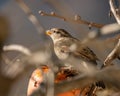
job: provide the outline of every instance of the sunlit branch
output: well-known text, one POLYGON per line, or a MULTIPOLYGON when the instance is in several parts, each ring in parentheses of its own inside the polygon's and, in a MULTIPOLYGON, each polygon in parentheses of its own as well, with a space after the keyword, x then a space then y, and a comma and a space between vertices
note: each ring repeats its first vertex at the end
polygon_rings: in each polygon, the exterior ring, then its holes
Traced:
POLYGON ((32 53, 31 52, 29 49, 21 45, 13 44, 12 45, 8 45, 3 47, 3 51, 17 51, 22 53, 28 56, 31 56, 32 53))
POLYGON ((92 22, 87 21, 82 19, 81 18, 79 15, 75 15, 73 20, 72 18, 70 19, 69 19, 65 17, 59 15, 54 12, 48 13, 47 13, 43 11, 39 11, 39 14, 42 16, 46 16, 55 17, 61 19, 65 21, 72 21, 77 23, 82 24, 88 25, 89 28, 93 27, 100 28, 104 26, 103 24, 99 24, 92 22))
POLYGON ((20 6, 21 9, 27 14, 29 19, 33 24, 36 28, 39 33, 40 33, 44 32, 44 28, 43 27, 40 23, 38 19, 36 17, 32 12, 28 6, 22 1, 24 0, 16 0, 20 6))
POLYGON ((117 44, 110 54, 108 55, 104 62, 104 64, 105 66, 110 65, 113 60, 117 58, 119 58, 120 52, 120 38, 117 44))
POLYGON ((120 38, 120 36, 117 34, 120 34, 120 25, 116 23, 112 23, 114 24, 110 24, 106 25, 100 29, 96 31, 94 30, 89 32, 88 35, 83 41, 84 44, 87 44, 93 40, 98 39, 100 39, 105 38, 103 39, 113 37, 117 35, 117 37, 115 37, 116 39, 120 38))
POLYGON ((114 1, 116 0, 109 0, 110 9, 116 20, 119 25, 120 23, 120 15, 117 8, 115 8, 114 1))

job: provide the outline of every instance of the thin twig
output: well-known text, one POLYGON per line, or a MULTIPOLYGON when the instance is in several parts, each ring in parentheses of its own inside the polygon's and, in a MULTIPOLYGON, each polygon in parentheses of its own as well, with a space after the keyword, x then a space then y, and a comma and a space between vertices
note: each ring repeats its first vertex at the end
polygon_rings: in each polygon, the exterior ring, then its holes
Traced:
POLYGON ((104 64, 105 66, 110 65, 113 60, 117 58, 119 58, 120 50, 120 38, 117 44, 110 54, 108 55, 104 62, 104 64))
POLYGON ((99 30, 95 31, 94 30, 89 32, 87 37, 84 39, 82 43, 85 44, 87 44, 92 41, 96 39, 104 39, 102 38, 106 39, 107 38, 112 39, 110 37, 114 37, 114 38, 115 39, 119 39, 120 37, 118 34, 120 34, 120 25, 116 23, 112 23, 114 24, 110 24, 106 25, 99 30), (117 37, 116 37, 113 36, 116 36, 117 34, 117 37))
POLYGON ((92 22, 87 21, 80 18, 79 19, 80 16, 79 15, 75 15, 74 19, 77 23, 84 24, 89 26, 89 28, 93 27, 100 28, 104 26, 104 24, 100 24, 92 22))
POLYGON ((39 11, 39 14, 42 16, 48 16, 55 17, 61 19, 65 21, 71 21, 76 22, 80 24, 84 24, 89 26, 89 28, 93 27, 100 28, 104 26, 103 24, 99 24, 92 22, 87 21, 82 19, 81 18, 79 15, 76 15, 75 14, 74 19, 69 19, 65 17, 59 15, 54 12, 51 12, 50 14, 43 11, 39 11))
POLYGON ((29 7, 22 1, 24 0, 16 0, 20 6, 21 9, 27 14, 29 19, 33 24, 36 28, 39 33, 43 33, 44 32, 44 28, 43 27, 40 23, 38 19, 36 17, 31 11, 29 7))
POLYGON ((59 15, 54 12, 49 13, 51 14, 45 13, 45 12, 40 10, 39 13, 41 16, 49 16, 59 18, 64 20, 65 22, 66 20, 67 19, 59 15))
POLYGON ((109 34, 115 35, 119 33, 120 35, 120 25, 116 23, 112 23, 114 24, 110 24, 106 25, 102 28, 100 30, 101 33, 99 34, 104 35, 111 35, 109 34))
POLYGON ((109 0, 110 7, 111 11, 113 14, 118 24, 120 24, 120 15, 117 11, 117 9, 116 9, 114 4, 114 0, 109 0))
POLYGON ((31 56, 32 53, 31 52, 29 49, 21 45, 14 44, 12 45, 8 45, 3 47, 3 51, 17 51, 22 53, 28 56, 31 56))

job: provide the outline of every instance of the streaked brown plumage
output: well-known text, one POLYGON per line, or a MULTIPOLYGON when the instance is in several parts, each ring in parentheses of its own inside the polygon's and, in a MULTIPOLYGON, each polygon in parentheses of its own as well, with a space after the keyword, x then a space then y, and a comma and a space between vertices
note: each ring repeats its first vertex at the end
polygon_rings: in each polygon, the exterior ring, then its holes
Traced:
MULTIPOLYGON (((97 62, 95 61, 99 60, 92 50, 88 47, 81 44, 81 42, 77 39, 75 38, 71 35, 65 30, 63 29, 53 28, 49 30, 47 30, 46 34, 50 36, 51 37, 53 41, 55 54, 56 54, 59 59, 64 61, 64 60, 69 62, 67 63, 70 64, 68 63, 73 63, 71 64, 76 63, 72 60, 80 60, 89 62, 86 64, 92 64, 96 67, 97 66, 97 62), (70 62, 69 61, 73 61, 71 62, 70 62)), ((105 86, 103 82, 104 81, 99 81, 97 82, 94 84, 93 83, 93 87, 90 87, 93 89, 90 89, 90 92, 87 96, 92 96, 90 95, 92 90, 93 91, 94 91, 94 89, 98 88, 94 86, 98 86, 104 88, 105 88, 105 86)), ((76 67, 80 67, 79 65, 76 67)))
POLYGON ((82 60, 90 62, 94 64, 98 64, 95 62, 99 59, 97 57, 91 49, 86 46, 83 46, 79 40, 75 38, 66 31, 63 29, 53 28, 49 30, 46 32, 52 39, 54 44, 54 49, 55 53, 59 59, 64 60, 69 59, 67 58, 72 59, 69 57, 73 57, 78 59, 82 59, 82 60), (76 47, 72 49, 71 49, 72 47, 76 47))

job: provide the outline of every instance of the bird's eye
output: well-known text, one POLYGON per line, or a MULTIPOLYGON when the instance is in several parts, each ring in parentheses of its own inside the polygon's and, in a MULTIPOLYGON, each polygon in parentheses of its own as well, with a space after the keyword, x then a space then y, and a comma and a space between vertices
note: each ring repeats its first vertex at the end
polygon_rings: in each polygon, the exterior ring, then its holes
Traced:
POLYGON ((59 34, 61 32, 58 31, 55 33, 59 34))
POLYGON ((56 33, 55 29, 54 31, 53 29, 53 33, 56 33))

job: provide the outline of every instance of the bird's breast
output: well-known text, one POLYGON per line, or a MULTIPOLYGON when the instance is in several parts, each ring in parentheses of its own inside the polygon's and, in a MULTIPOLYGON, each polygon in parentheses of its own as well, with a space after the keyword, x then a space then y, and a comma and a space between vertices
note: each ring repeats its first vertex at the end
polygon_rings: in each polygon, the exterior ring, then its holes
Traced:
POLYGON ((54 49, 55 53, 60 60, 66 60, 68 58, 69 54, 67 53, 61 52, 63 51, 58 48, 56 48, 54 49))

